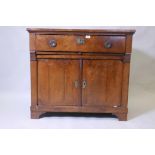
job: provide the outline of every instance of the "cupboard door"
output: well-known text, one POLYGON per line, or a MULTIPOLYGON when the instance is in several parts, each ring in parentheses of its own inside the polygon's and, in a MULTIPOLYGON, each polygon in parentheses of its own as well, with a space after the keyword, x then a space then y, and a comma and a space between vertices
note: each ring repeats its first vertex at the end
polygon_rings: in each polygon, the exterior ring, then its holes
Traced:
POLYGON ((59 106, 77 106, 81 104, 80 101, 80 97, 81 92, 80 87, 79 81, 80 83, 80 64, 79 60, 70 60, 52 59, 47 60, 49 59, 45 60, 39 60, 38 63, 38 104, 42 105, 59 106))
POLYGON ((122 61, 116 60, 84 60, 83 63, 83 78, 84 84, 83 82, 82 97, 82 105, 85 106, 102 106, 109 107, 120 106, 121 100, 121 92, 122 86, 121 88, 122 78, 122 73, 123 65, 122 61))

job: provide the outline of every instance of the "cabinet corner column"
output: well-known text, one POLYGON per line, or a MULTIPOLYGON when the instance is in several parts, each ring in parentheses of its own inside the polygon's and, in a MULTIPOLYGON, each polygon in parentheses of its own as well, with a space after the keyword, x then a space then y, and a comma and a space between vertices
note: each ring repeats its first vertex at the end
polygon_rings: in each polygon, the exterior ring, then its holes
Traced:
MULTIPOLYGON (((38 75, 37 71, 38 65, 36 57, 36 55, 35 51, 31 51, 30 54, 30 61, 31 59, 30 63, 31 77, 31 109, 30 107, 31 113, 31 118, 36 118, 36 116, 37 115, 34 115, 34 113, 36 114, 37 113, 36 106, 37 108, 38 101, 37 96, 38 98, 37 91, 38 88, 37 83, 37 79, 38 81, 37 75, 38 77, 37 73, 38 75)), ((39 116, 37 116, 37 118, 39 118, 39 116)))
POLYGON ((125 53, 123 60, 123 65, 122 80, 122 88, 121 103, 121 107, 124 108, 124 112, 122 113, 117 113, 116 115, 119 119, 120 120, 125 120, 123 121, 127 120, 128 108, 128 98, 129 84, 130 68, 131 53, 125 53))

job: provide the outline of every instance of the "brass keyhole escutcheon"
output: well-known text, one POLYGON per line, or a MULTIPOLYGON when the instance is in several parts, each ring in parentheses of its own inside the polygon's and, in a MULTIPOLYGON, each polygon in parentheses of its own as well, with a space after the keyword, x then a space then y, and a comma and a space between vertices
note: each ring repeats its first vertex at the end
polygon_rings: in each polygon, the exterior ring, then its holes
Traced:
POLYGON ((85 89, 87 85, 87 84, 86 80, 83 80, 82 84, 82 88, 85 89))
POLYGON ((82 45, 85 43, 85 39, 83 38, 77 38, 77 44, 82 45))

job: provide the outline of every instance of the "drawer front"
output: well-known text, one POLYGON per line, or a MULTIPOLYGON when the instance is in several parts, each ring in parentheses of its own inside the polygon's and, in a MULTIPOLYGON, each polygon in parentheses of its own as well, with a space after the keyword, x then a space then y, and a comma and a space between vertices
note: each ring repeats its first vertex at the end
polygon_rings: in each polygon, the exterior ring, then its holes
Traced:
POLYGON ((75 51, 84 52, 104 52, 121 53, 125 52, 125 43, 126 37, 124 36, 92 36, 86 35, 81 36, 71 35, 36 35, 36 51, 70 51, 77 52, 75 51))

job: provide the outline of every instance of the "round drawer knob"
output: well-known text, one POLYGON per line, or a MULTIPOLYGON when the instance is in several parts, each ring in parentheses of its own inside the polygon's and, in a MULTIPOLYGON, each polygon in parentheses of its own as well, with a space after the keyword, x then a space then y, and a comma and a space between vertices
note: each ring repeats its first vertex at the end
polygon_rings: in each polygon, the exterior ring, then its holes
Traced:
POLYGON ((52 47, 56 47, 57 45, 56 39, 55 41, 54 39, 49 41, 49 45, 52 47))
POLYGON ((107 40, 104 44, 104 47, 108 49, 112 47, 112 43, 108 41, 107 40))

